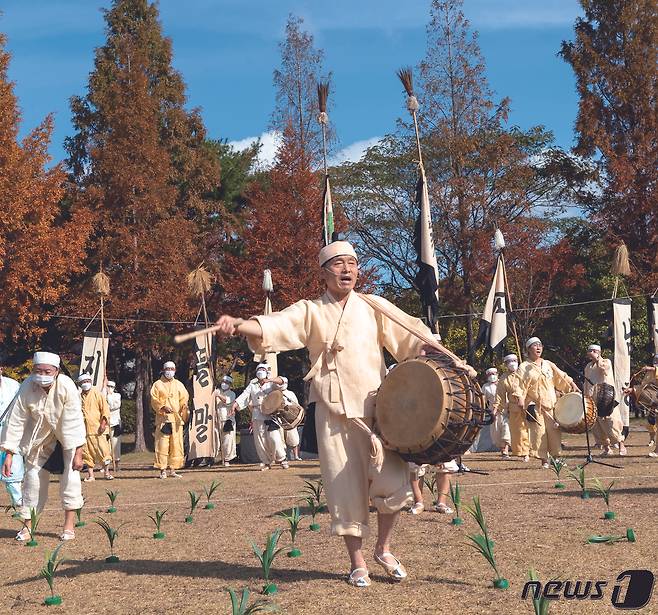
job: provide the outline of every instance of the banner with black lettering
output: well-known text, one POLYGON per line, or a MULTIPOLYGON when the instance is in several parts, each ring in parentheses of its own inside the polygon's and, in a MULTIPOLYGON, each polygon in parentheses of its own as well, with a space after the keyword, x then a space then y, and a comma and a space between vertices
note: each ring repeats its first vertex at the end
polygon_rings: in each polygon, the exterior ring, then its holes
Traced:
POLYGON ((216 430, 215 425, 216 419, 213 393, 214 385, 211 369, 212 345, 212 337, 208 335, 201 335, 194 338, 194 355, 195 359, 193 379, 193 412, 189 430, 189 448, 188 459, 192 459, 214 457, 216 453, 215 448, 216 444, 215 439, 216 430))
POLYGON ((653 351, 654 355, 658 355, 658 296, 649 297, 648 308, 649 336, 653 346, 653 351))
POLYGON ((624 426, 629 426, 629 411, 628 396, 623 394, 623 390, 629 386, 631 374, 631 300, 627 298, 613 299, 614 354, 614 367, 616 398, 624 426))
POLYGON ((83 341, 82 354, 79 374, 90 374, 92 381, 92 386, 100 390, 104 387, 106 365, 109 341, 106 333, 104 338, 101 333, 97 332, 85 331, 83 341))
POLYGON ((497 265, 480 323, 476 347, 485 344, 494 352, 499 349, 507 336, 507 318, 505 281, 503 267, 502 255, 498 255, 497 265))

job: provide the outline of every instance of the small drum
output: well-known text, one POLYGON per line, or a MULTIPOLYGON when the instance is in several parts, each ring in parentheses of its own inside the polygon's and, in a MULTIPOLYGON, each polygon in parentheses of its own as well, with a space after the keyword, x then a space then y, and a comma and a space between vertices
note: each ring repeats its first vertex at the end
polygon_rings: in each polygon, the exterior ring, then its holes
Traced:
POLYGON ((487 424, 483 397, 478 383, 464 372, 454 367, 445 355, 437 354, 403 361, 390 371, 378 390, 375 402, 375 429, 380 436, 386 448, 397 451, 403 459, 420 465, 444 463, 466 452, 473 443, 483 424, 487 424))
POLYGON ((615 400, 615 387, 606 383, 600 383, 595 386, 593 391, 596 409, 598 416, 603 417, 607 417, 611 415, 614 409, 617 404, 615 400))
POLYGON ((592 428, 596 421, 597 415, 596 406, 593 399, 589 397, 584 397, 585 417, 583 411, 583 395, 578 392, 569 392, 558 400, 554 409, 554 417, 563 432, 574 434, 581 434, 592 428))
POLYGON ((305 413, 303 407, 295 403, 287 403, 284 395, 282 391, 277 389, 269 393, 263 400, 261 407, 261 412, 266 415, 279 422, 285 431, 295 429, 302 423, 305 413))
POLYGON ((284 404, 284 397, 282 391, 279 389, 275 389, 265 396, 261 405, 261 412, 266 415, 271 415, 279 410, 284 404))
POLYGON ((638 403, 647 411, 654 414, 658 413, 658 385, 652 383, 644 385, 638 385, 633 387, 633 390, 638 403))

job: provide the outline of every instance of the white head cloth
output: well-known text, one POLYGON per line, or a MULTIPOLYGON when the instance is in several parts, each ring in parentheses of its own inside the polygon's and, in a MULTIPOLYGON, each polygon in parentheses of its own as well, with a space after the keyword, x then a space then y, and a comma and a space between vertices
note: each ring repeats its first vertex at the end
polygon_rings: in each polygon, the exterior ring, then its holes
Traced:
POLYGON ((168 369, 176 369, 176 366, 174 362, 172 361, 168 361, 163 364, 163 370, 168 369))
POLYGON ((230 383, 234 382, 232 377, 228 375, 224 375, 222 378, 222 381, 230 383))
POLYGON ((503 362, 505 363, 514 361, 518 362, 518 359, 517 355, 512 353, 512 354, 507 355, 503 358, 503 362))
POLYGON ((271 370, 271 367, 266 363, 259 363, 256 368, 256 370, 262 369, 271 370))
POLYGON ((83 373, 78 376, 77 381, 79 383, 86 381, 91 381, 91 375, 88 373, 83 373))
POLYGON ((601 346, 597 344, 590 344, 587 350, 590 351, 596 351, 601 352, 601 346))
POLYGON ((346 241, 335 241, 322 248, 319 253, 319 258, 318 258, 320 267, 324 266, 330 260, 338 256, 351 256, 358 260, 356 253, 352 245, 346 241))
POLYGON ((116 383, 113 381, 107 381, 107 387, 115 388, 116 387, 116 383))
POLYGON ((497 374, 498 372, 497 368, 493 367, 486 369, 485 375, 497 374))
POLYGON ((540 338, 536 337, 532 337, 527 340, 525 346, 527 350, 531 345, 532 345, 536 343, 542 344, 540 338))
POLYGON ((38 351, 34 353, 33 358, 33 364, 44 364, 54 366, 58 368, 60 367, 60 359, 59 355, 49 352, 38 351))

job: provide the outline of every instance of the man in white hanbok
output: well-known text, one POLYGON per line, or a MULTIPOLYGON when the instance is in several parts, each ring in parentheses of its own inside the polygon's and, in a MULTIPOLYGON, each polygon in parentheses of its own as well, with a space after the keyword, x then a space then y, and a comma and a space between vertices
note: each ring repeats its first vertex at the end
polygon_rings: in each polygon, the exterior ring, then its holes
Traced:
POLYGON ((232 407, 236 397, 231 388, 233 381, 232 376, 226 375, 221 378, 219 389, 215 390, 214 395, 218 429, 220 441, 220 445, 217 454, 221 463, 228 468, 230 461, 234 460, 237 456, 236 449, 236 419, 232 407))
MULTIPOLYGON (((21 455, 15 454, 12 460, 11 472, 9 476, 0 476, 13 506, 18 507, 22 501, 22 483, 24 472, 23 460, 21 455)), ((9 407, 19 391, 20 385, 17 381, 4 375, 2 363, 0 361, 0 433, 4 425, 8 419, 11 411, 9 407)), ((6 452, 0 451, 0 468, 6 456, 6 452)))
POLYGON ((494 445, 501 450, 501 453, 504 458, 509 458, 509 449, 511 442, 511 438, 508 415, 504 408, 497 403, 497 394, 498 372, 497 368, 491 367, 485 371, 486 382, 482 385, 482 390, 484 394, 487 408, 491 410, 494 416, 494 420, 491 426, 491 438, 494 445))

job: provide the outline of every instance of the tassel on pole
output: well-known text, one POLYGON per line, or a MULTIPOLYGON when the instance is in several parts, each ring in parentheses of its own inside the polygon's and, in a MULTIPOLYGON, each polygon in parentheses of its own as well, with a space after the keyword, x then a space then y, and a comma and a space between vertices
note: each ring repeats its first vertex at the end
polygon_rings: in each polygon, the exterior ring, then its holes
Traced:
POLYGON ((200 264, 196 269, 189 273, 187 277, 188 289, 193 296, 202 296, 211 289, 212 281, 212 275, 200 264))
POLYGON ((265 269, 263 273, 263 280, 262 287, 265 292, 269 293, 273 292, 273 285, 271 272, 269 269, 265 269))
POLYGON ((92 282, 93 288, 96 293, 102 296, 108 296, 110 293, 110 281, 108 276, 101 271, 92 277, 92 282))
POLYGON ((413 72, 411 67, 400 68, 396 73, 402 84, 407 94, 407 108, 412 116, 414 125, 418 156, 418 162, 421 168, 423 167, 423 163, 419 131, 417 117, 417 112, 419 109, 419 103, 414 93, 413 84, 413 72))
POLYGON ((630 267, 628 251, 627 247, 623 241, 616 249, 614 255, 611 270, 613 275, 620 276, 618 275, 629 276, 631 272, 630 267))

